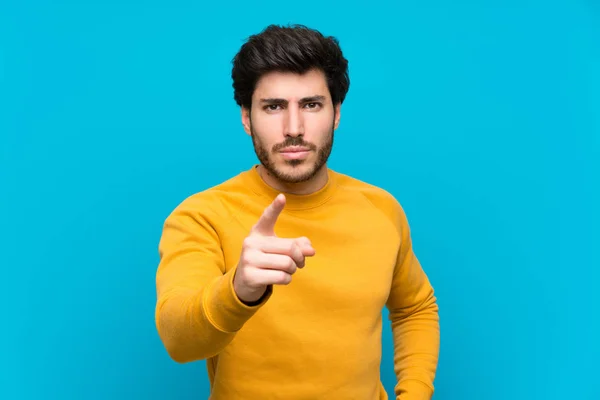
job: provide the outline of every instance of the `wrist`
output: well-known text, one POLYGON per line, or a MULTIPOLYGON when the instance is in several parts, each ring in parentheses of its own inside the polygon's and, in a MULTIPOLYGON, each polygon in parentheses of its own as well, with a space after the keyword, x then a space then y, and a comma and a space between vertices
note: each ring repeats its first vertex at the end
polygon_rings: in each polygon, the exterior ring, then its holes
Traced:
POLYGON ((249 289, 240 284, 236 271, 233 278, 233 290, 235 295, 239 301, 243 304, 247 306, 254 306, 261 303, 264 299, 270 292, 270 285, 264 288, 253 289, 249 289))
POLYGON ((270 285, 265 288, 251 291, 248 291, 241 288, 239 289, 234 283, 234 292, 240 302, 248 306, 254 306, 259 304, 264 301, 266 297, 270 294, 272 290, 272 286, 270 285))
POLYGON ((238 299, 243 303, 248 306, 252 307, 261 304, 265 299, 265 298, 269 296, 272 290, 272 285, 268 285, 262 292, 262 293, 257 296, 250 296, 249 300, 243 299, 238 295, 238 299))

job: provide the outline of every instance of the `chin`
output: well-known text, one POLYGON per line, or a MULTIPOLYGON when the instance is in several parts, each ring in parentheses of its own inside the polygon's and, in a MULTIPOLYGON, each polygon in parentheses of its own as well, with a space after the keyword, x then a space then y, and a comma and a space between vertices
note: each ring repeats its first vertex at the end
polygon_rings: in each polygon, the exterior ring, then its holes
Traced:
POLYGON ((283 167, 288 168, 300 169, 298 168, 306 168, 314 166, 314 162, 309 161, 305 159, 299 159, 295 160, 284 160, 279 164, 283 167))
POLYGON ((307 160, 285 160, 280 163, 278 163, 272 168, 271 172, 275 177, 284 182, 291 183, 298 183, 310 180, 316 174, 315 163, 307 160))

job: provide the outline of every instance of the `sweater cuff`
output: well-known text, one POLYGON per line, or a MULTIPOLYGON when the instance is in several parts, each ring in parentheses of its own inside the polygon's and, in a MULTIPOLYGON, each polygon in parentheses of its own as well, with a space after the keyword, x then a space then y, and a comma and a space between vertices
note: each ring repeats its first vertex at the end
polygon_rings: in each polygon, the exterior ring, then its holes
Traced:
POLYGON ((399 393, 397 400, 431 400, 433 393, 433 389, 428 386, 422 382, 417 380, 411 379, 399 383, 397 392, 399 393))
POLYGON ((245 304, 240 300, 235 292, 233 285, 233 279, 237 268, 233 268, 222 276, 212 282, 205 290, 202 302, 204 310, 208 319, 216 328, 225 333, 234 333, 241 329, 245 322, 256 313, 265 302, 272 296, 270 291, 261 299, 260 303, 251 306, 245 304))

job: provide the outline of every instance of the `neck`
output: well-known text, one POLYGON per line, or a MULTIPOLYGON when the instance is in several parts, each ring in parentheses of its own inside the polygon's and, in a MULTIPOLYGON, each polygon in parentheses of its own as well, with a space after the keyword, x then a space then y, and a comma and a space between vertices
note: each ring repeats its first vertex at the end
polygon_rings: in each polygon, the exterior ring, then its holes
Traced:
POLYGON ((316 174, 312 178, 305 182, 293 183, 284 182, 272 175, 265 169, 263 165, 258 165, 257 170, 262 179, 270 186, 280 192, 297 195, 304 195, 316 192, 323 188, 327 183, 328 177, 327 166, 323 165, 316 174))

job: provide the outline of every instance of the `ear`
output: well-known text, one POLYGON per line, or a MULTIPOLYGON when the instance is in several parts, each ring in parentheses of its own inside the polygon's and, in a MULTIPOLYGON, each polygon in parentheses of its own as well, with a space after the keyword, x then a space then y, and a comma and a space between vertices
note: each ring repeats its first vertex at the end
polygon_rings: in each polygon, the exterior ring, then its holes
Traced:
POLYGON ((249 135, 251 135, 251 129, 250 110, 247 108, 242 106, 241 109, 241 118, 242 122, 245 132, 249 135))
POLYGON ((334 125, 334 130, 338 128, 341 116, 341 103, 339 103, 335 106, 334 110, 335 114, 334 125))

